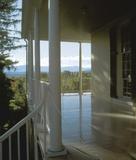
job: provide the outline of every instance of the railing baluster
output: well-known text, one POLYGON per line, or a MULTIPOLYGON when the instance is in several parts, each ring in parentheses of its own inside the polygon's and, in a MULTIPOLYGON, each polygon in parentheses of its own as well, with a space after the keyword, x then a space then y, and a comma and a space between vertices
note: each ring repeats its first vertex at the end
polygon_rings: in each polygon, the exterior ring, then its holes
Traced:
POLYGON ((9 160, 12 160, 12 152, 11 139, 11 135, 9 135, 9 160))
POLYGON ((26 124, 26 150, 27 154, 26 152, 27 156, 27 160, 29 160, 29 136, 28 125, 29 121, 27 121, 26 124))
POLYGON ((18 152, 18 160, 20 160, 21 157, 20 152, 20 127, 17 131, 17 140, 18 152))
POLYGON ((35 160, 38 160, 38 149, 37 146, 38 148, 37 143, 37 126, 36 128, 37 124, 36 125, 37 121, 37 117, 35 115, 34 122, 34 148, 35 156, 35 160))
POLYGON ((47 128, 46 123, 46 112, 47 100, 48 84, 46 83, 41 82, 42 86, 41 84, 42 88, 40 90, 40 104, 36 106, 35 107, 33 111, 28 114, 25 118, 20 121, 14 126, 10 129, 4 134, 1 136, 0 137, 0 160, 3 160, 3 141, 7 139, 9 143, 8 142, 9 156, 8 154, 9 160, 11 160, 13 159, 12 154, 13 154, 12 143, 12 135, 15 133, 17 133, 17 151, 16 158, 19 160, 21 160, 21 139, 20 141, 21 135, 20 128, 25 125, 26 125, 26 148, 27 160, 29 160, 30 155, 29 150, 30 152, 29 135, 29 124, 30 120, 33 120, 34 124, 33 123, 34 143, 34 152, 35 160, 38 160, 38 139, 39 133, 37 129, 37 122, 39 114, 39 112, 42 112, 43 110, 43 113, 41 113, 41 116, 45 116, 43 117, 44 121, 43 123, 44 131, 44 151, 44 159, 46 159, 46 132, 47 128))
POLYGON ((3 156, 2 151, 2 142, 0 142, 0 160, 2 160, 2 154, 3 156))
POLYGON ((46 160, 46 129, 47 131, 46 126, 46 110, 47 96, 47 89, 46 91, 47 87, 43 85, 43 93, 45 96, 43 107, 44 107, 44 112, 43 117, 44 115, 44 160, 46 160))

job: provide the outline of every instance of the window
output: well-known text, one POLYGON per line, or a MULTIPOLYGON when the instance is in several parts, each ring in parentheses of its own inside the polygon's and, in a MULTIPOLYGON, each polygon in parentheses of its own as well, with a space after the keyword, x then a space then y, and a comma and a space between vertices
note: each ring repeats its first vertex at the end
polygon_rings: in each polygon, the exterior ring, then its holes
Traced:
POLYGON ((125 25, 121 28, 121 44, 122 60, 122 69, 123 85, 123 96, 131 97, 132 96, 131 93, 131 85, 132 87, 131 80, 131 58, 132 60, 131 55, 132 57, 131 53, 132 51, 131 36, 131 29, 129 24, 125 25))
POLYGON ((117 96, 117 41, 116 28, 112 28, 110 31, 110 77, 111 81, 110 90, 110 96, 114 98, 118 97, 117 96))
POLYGON ((122 97, 135 98, 136 100, 136 28, 136 17, 130 19, 125 21, 119 28, 115 27, 112 27, 110 30, 109 39, 110 37, 110 76, 111 80, 110 93, 111 97, 115 98, 124 96, 122 97))

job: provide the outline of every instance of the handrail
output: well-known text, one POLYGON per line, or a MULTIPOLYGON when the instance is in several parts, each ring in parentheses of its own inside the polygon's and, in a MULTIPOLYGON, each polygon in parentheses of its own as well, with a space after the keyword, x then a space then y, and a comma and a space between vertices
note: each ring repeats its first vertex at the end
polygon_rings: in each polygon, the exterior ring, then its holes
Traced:
MULTIPOLYGON (((38 131, 36 130, 37 128, 37 117, 38 115, 39 117, 39 113, 41 114, 40 116, 42 116, 42 114, 40 112, 42 109, 43 107, 44 109, 44 114, 45 114, 43 118, 44 118, 44 129, 45 131, 46 123, 46 109, 45 109, 47 104, 46 99, 47 101, 47 93, 49 90, 49 83, 41 81, 39 87, 39 94, 41 95, 40 99, 40 103, 39 105, 35 105, 34 103, 34 110, 31 112, 24 118, 11 128, 5 133, 1 136, 0 137, 0 160, 3 160, 2 150, 3 148, 3 143, 7 138, 9 142, 9 159, 11 160, 12 158, 12 153, 11 136, 16 132, 17 132, 17 136, 18 148, 17 153, 18 151, 17 157, 18 155, 18 159, 20 159, 20 141, 20 130, 25 124, 26 126, 26 143, 27 152, 29 152, 29 144, 28 139, 29 141, 28 134, 28 124, 30 120, 34 120, 34 139, 35 147, 34 145, 35 150, 37 150, 37 141, 38 131), (46 98, 43 97, 45 96, 46 98)), ((27 153, 27 160, 29 160, 29 153, 27 153)), ((36 160, 39 158, 35 157, 36 160)), ((35 153, 35 154, 39 155, 36 153, 35 153)), ((46 137, 45 140, 46 141, 46 137)), ((45 143, 46 146, 46 142, 45 143)), ((38 151, 34 151, 36 152, 38 151)))
POLYGON ((17 129, 23 126, 26 122, 32 118, 33 118, 33 117, 42 107, 42 105, 38 105, 40 106, 35 109, 24 118, 11 128, 5 133, 4 134, 0 136, 0 142, 4 141, 6 138, 9 138, 7 137, 17 131, 17 129))

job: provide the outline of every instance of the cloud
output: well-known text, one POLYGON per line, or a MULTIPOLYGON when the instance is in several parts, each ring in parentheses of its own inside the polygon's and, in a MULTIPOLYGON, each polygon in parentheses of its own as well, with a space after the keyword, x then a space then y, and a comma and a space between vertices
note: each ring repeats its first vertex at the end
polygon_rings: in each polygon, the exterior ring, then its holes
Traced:
MULTIPOLYGON (((74 56, 68 56, 70 57, 61 57, 61 65, 62 67, 71 66, 79 66, 79 57, 77 56, 72 57, 74 56)), ((89 57, 83 57, 82 60, 82 66, 85 67, 90 67, 91 65, 91 58, 89 57)), ((48 66, 49 64, 49 59, 47 56, 46 58, 42 58, 41 61, 41 66, 48 66)))
POLYGON ((49 58, 47 56, 46 58, 42 58, 41 61, 41 66, 49 66, 49 58))
MULTIPOLYGON (((79 66, 79 43, 75 43, 63 42, 61 44, 61 65, 62 67, 69 66, 79 66)), ((26 50, 21 48, 15 51, 11 52, 11 56, 10 54, 12 60, 17 61, 20 63, 16 64, 17 66, 22 65, 26 65, 26 50)), ((90 48, 90 44, 82 44, 82 50, 83 54, 82 61, 82 66, 85 67, 90 67, 91 65, 91 61, 90 52, 91 52, 90 48)), ((48 43, 46 42, 42 42, 41 45, 41 66, 47 66, 49 65, 48 50, 48 43)))

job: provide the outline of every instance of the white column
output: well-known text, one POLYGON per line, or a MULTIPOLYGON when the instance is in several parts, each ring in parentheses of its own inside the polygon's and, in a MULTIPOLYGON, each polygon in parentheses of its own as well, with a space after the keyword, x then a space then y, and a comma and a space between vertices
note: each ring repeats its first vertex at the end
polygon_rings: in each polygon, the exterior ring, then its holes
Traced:
POLYGON ((82 94, 82 43, 80 41, 79 46, 79 92, 81 96, 82 94))
POLYGON ((50 142, 49 151, 52 152, 61 152, 63 149, 62 144, 61 117, 61 94, 60 75, 60 31, 59 22, 59 0, 49 0, 49 7, 49 31, 49 73, 50 91, 50 102, 49 109, 50 133, 50 142))
POLYGON ((79 101, 80 113, 79 117, 80 115, 80 120, 79 123, 80 121, 79 127, 80 125, 80 137, 82 141, 82 113, 83 115, 82 110, 82 44, 83 43, 79 42, 79 101))
POLYGON ((30 31, 28 42, 28 54, 27 58, 28 64, 27 72, 28 80, 28 95, 29 103, 30 111, 32 109, 33 101, 33 97, 34 99, 33 94, 33 42, 31 33, 30 31))
POLYGON ((35 104, 37 105, 39 104, 40 96, 39 89, 40 91, 40 85, 39 87, 40 79, 40 47, 39 32, 39 11, 36 7, 35 9, 34 20, 34 40, 35 42, 34 47, 35 47, 34 51, 35 51, 34 59, 35 73, 34 71, 35 75, 34 74, 35 81, 35 104))

